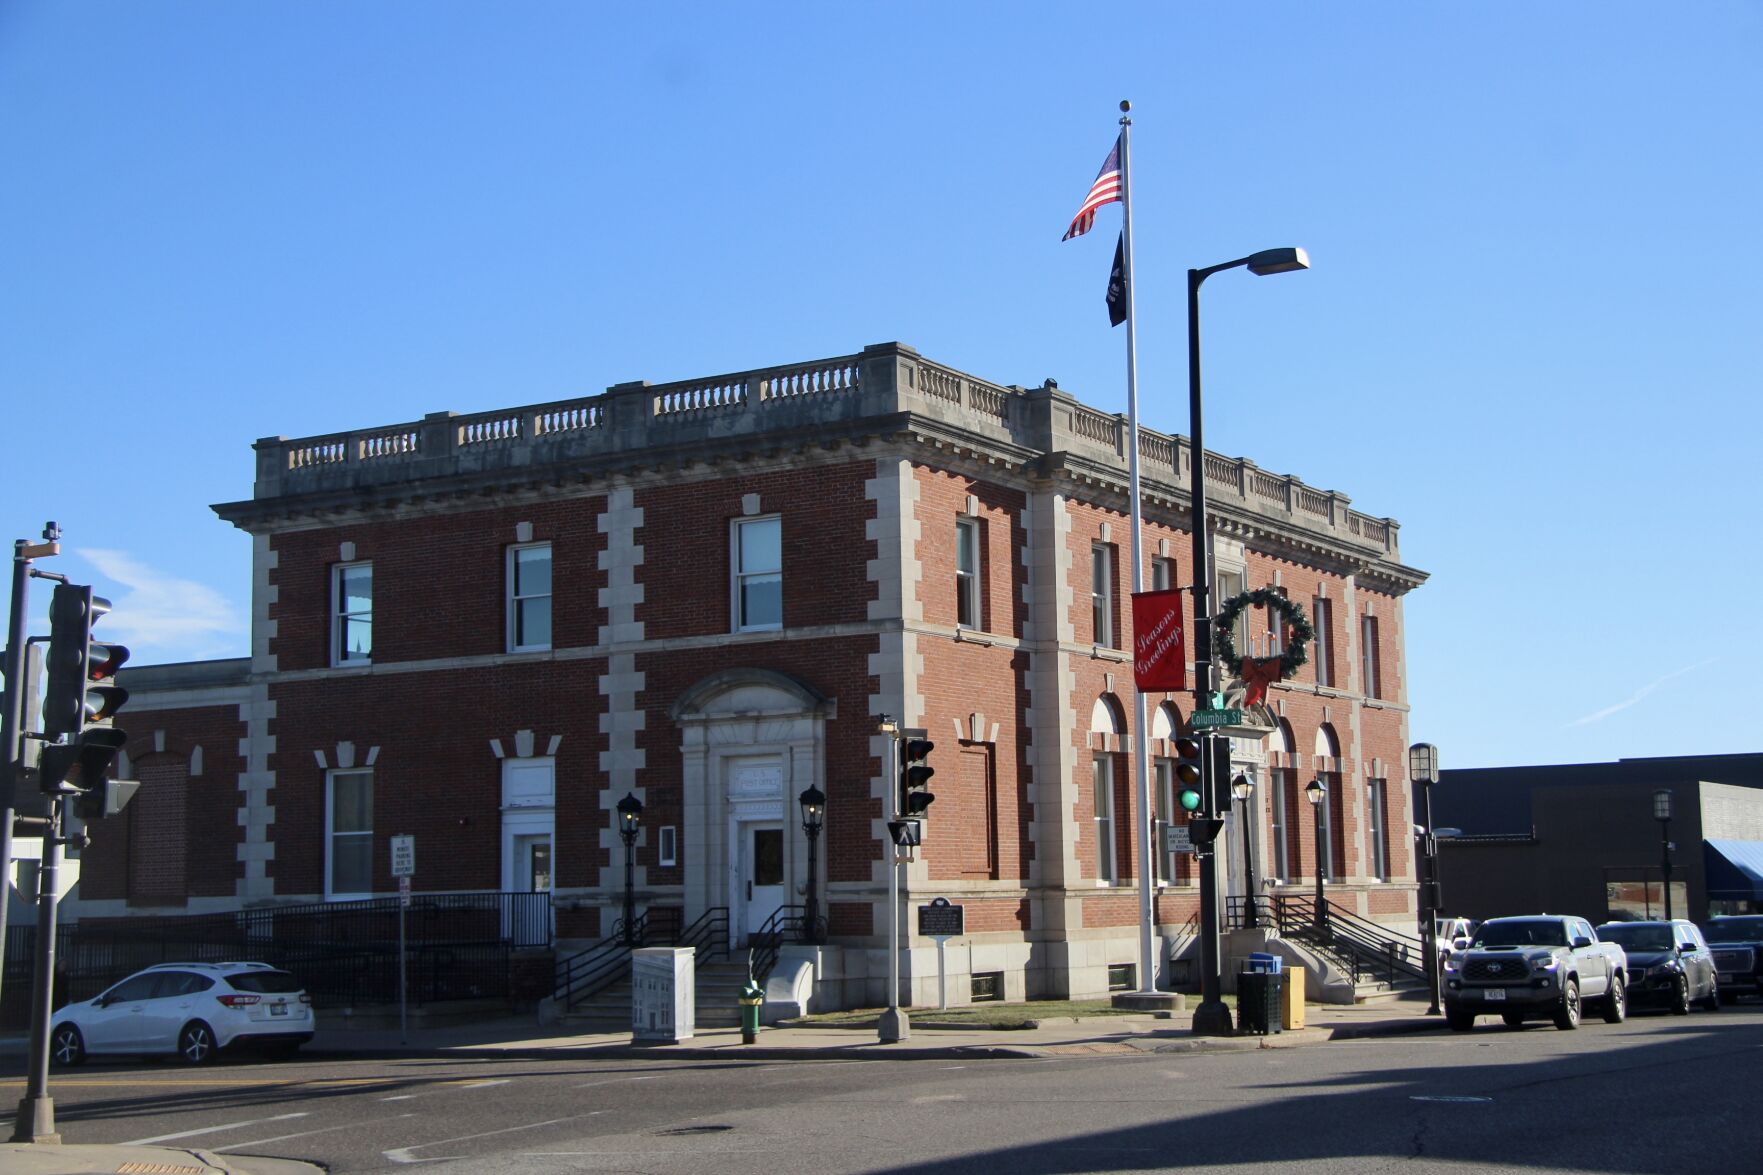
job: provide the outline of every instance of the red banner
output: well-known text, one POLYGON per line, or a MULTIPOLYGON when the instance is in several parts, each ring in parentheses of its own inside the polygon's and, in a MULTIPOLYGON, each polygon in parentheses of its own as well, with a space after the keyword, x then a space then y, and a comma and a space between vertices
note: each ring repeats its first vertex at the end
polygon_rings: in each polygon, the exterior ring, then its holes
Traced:
POLYGON ((1185 691, 1187 654, 1182 593, 1179 588, 1131 594, 1134 637, 1134 675, 1136 687, 1142 691, 1185 691))

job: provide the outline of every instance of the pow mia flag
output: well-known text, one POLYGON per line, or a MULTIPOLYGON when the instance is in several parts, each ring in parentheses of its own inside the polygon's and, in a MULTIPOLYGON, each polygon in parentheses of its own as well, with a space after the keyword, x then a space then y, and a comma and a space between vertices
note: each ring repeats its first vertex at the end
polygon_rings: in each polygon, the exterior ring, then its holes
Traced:
POLYGON ((1127 316, 1126 289, 1124 267, 1124 232, 1117 241, 1117 248, 1107 289, 1106 298, 1111 325, 1117 326, 1124 322, 1127 316))

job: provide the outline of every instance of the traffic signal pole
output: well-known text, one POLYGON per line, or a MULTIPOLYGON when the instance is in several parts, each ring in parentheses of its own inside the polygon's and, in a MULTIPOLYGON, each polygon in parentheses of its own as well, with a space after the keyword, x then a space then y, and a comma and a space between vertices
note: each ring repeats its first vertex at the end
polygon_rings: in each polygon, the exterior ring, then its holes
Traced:
POLYGON ((56 1144, 62 1142, 55 1123, 53 1099, 48 1094, 49 1034, 54 1008, 53 982, 58 912, 59 874, 66 817, 66 801, 57 798, 49 806, 50 826, 44 837, 40 881, 37 945, 34 976, 33 1007, 26 1091, 20 1100, 11 1141, 21 1143, 56 1144))

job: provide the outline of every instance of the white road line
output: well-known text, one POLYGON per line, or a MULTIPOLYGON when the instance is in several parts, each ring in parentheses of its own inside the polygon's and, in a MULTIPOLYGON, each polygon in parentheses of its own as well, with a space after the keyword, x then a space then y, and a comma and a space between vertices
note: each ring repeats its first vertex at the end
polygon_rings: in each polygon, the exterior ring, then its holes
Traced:
POLYGON ((382 1155, 390 1161, 404 1164, 463 1157, 459 1156, 440 1156, 433 1158, 419 1158, 411 1154, 413 1150, 505 1134, 557 1124, 599 1114, 605 1111, 593 1111, 586 1114, 575 1115, 502 1129, 416 1144, 408 1147, 382 1151, 382 1155))
POLYGON ((395 1095, 381 1098, 378 1100, 385 1101, 412 1100, 419 1095, 407 1094, 405 1095, 395 1095))
MULTIPOLYGON (((211 1149, 217 1153, 249 1146, 264 1145, 284 1140, 357 1127, 359 1123, 346 1123, 346 1124, 313 1130, 279 1135, 272 1137, 233 1143, 211 1149)), ((414 1113, 396 1115, 394 1119, 413 1117, 414 1113)))
POLYGON ((643 1076, 623 1078, 580 1084, 574 1088, 590 1088, 609 1085, 661 1079, 659 1074, 643 1076))
POLYGON ((267 1122, 287 1120, 308 1116, 308 1112, 294 1112, 266 1118, 249 1120, 128 1141, 116 1145, 131 1146, 146 1145, 251 1126, 267 1122))
POLYGON ((467 1083, 461 1087, 470 1089, 501 1085, 510 1083, 512 1079, 486 1079, 467 1083))
POLYGON ((950 1066, 940 1067, 942 1071, 948 1071, 961 1070, 968 1067, 964 1065, 959 1065, 955 1066, 950 1066))

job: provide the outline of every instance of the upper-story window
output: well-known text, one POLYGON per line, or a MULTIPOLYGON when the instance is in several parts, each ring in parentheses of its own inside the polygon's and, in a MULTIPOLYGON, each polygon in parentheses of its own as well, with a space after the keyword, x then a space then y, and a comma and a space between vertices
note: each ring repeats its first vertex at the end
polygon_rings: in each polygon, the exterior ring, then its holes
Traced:
POLYGON ((1368 615, 1362 618, 1361 633, 1361 654, 1363 691, 1365 696, 1371 698, 1383 698, 1380 669, 1378 640, 1379 634, 1377 617, 1368 615))
POLYGON ((1317 684, 1325 686, 1335 685, 1333 665, 1334 652, 1332 636, 1332 601, 1317 596, 1313 601, 1313 625, 1315 634, 1311 655, 1314 664, 1317 684))
POLYGON ((1113 570, 1114 548, 1109 544, 1098 543, 1092 546, 1092 602, 1093 644, 1104 647, 1115 647, 1113 570))
POLYGON ((956 598, 957 624, 962 627, 983 628, 981 611, 980 536, 980 520, 973 518, 959 518, 956 523, 956 598))
POLYGON ((1170 589, 1173 585, 1174 575, 1174 561, 1168 558, 1154 557, 1151 561, 1151 577, 1150 590, 1158 591, 1170 589))
POLYGON ((372 655, 372 563, 337 564, 333 569, 332 592, 331 661, 333 665, 369 663, 372 655))
MULTIPOLYGON (((1223 569, 1216 572, 1214 597, 1210 603, 1210 612, 1216 616, 1228 601, 1246 591, 1243 572, 1223 569)), ((1239 655, 1251 655, 1250 632, 1250 614, 1254 609, 1244 608, 1238 615, 1233 630, 1233 639, 1239 655)))
POLYGON ((734 523, 732 548, 733 560, 732 577, 734 627, 736 631, 773 630, 782 628, 781 517, 772 516, 764 518, 740 519, 734 523))
POLYGON ((511 547, 508 552, 507 582, 508 586, 507 639, 509 651, 533 651, 550 649, 552 642, 552 549, 548 542, 511 547))
POLYGON ((1371 877, 1377 880, 1386 880, 1390 877, 1387 799, 1387 785, 1385 780, 1375 778, 1367 780, 1366 793, 1367 827, 1370 853, 1369 858, 1371 877))

